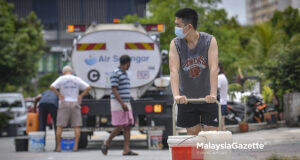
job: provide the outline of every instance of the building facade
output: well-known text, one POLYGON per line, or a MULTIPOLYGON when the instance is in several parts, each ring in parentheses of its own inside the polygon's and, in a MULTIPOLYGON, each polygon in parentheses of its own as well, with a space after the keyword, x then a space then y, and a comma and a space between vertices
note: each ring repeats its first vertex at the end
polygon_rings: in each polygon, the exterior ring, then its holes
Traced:
POLYGON ((262 23, 267 21, 272 18, 274 12, 277 10, 283 11, 284 10, 290 6, 294 8, 300 9, 300 1, 298 0, 246 0, 246 8, 247 24, 253 24, 262 23))
POLYGON ((115 18, 121 19, 127 15, 132 14, 136 14, 141 17, 146 16, 146 4, 150 0, 7 0, 7 2, 13 3, 15 7, 14 11, 18 18, 26 17, 31 11, 34 11, 43 25, 44 39, 47 45, 51 48, 49 53, 45 53, 39 64, 39 74, 41 75, 48 72, 60 72, 61 68, 68 63, 68 55, 72 48, 73 40, 75 35, 71 33, 66 33, 67 25, 71 24, 84 25, 89 25, 92 23, 112 23, 115 18))

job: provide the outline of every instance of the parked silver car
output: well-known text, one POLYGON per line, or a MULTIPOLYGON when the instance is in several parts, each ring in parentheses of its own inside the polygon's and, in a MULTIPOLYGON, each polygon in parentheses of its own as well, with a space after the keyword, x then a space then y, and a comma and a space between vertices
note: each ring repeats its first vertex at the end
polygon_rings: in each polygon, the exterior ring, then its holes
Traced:
POLYGON ((27 110, 25 104, 24 98, 22 94, 20 93, 0 93, 0 112, 6 112, 10 114, 13 118, 10 120, 9 121, 9 127, 7 128, 12 128, 12 126, 17 127, 15 131, 17 133, 11 133, 14 135, 25 133, 26 129, 27 114, 27 110))

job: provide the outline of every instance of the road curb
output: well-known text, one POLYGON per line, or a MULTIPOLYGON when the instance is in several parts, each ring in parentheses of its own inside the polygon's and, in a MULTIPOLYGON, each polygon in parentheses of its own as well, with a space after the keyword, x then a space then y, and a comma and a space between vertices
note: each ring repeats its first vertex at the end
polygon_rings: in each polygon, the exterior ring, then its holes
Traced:
MULTIPOLYGON (((284 121, 277 121, 277 123, 275 124, 267 124, 266 122, 256 123, 250 123, 248 124, 249 128, 248 130, 249 132, 254 131, 262 130, 267 129, 271 129, 275 128, 286 127, 286 122, 284 121)), ((240 133, 239 126, 240 125, 227 125, 226 128, 227 130, 232 132, 233 133, 240 133)))

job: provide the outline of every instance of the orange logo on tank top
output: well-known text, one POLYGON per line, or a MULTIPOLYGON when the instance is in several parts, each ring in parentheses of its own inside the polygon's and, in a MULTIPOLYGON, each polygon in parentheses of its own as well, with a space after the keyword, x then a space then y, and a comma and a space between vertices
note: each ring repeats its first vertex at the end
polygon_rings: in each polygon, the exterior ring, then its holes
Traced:
POLYGON ((182 67, 184 71, 189 73, 189 75, 191 78, 195 78, 199 76, 201 72, 201 70, 206 68, 207 66, 207 58, 206 58, 202 56, 195 56, 197 57, 192 57, 186 60, 182 67))

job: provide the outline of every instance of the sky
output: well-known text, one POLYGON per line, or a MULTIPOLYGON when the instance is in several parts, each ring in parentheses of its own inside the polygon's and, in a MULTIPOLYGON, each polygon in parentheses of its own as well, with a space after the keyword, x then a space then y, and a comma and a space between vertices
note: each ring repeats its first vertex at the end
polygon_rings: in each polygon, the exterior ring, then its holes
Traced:
POLYGON ((222 0, 222 3, 218 5, 218 8, 223 8, 227 11, 228 15, 228 17, 237 16, 238 21, 240 24, 245 25, 246 23, 246 0, 222 0))

